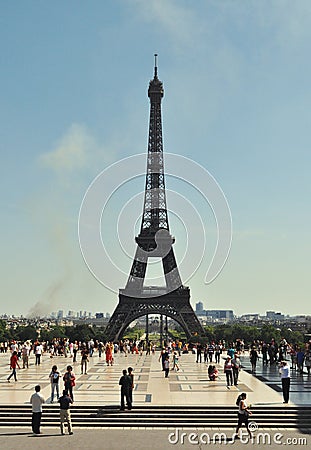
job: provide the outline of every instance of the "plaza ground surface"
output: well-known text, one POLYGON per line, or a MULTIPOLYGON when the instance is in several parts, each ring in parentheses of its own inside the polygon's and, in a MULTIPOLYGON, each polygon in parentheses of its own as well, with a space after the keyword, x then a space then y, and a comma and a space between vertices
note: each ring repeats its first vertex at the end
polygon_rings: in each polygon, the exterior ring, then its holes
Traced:
MULTIPOLYGON (((165 378, 159 360, 159 351, 154 355, 115 355, 115 364, 111 367, 106 365, 104 357, 99 358, 97 352, 90 360, 87 375, 80 373, 80 357, 74 365, 71 358, 43 356, 41 366, 34 366, 35 357, 31 355, 29 368, 17 370, 18 381, 7 383, 7 378, 10 373, 9 364, 9 354, 0 354, 0 405, 27 405, 36 385, 40 383, 45 400, 50 403, 50 388, 49 375, 52 365, 56 364, 61 373, 64 373, 68 364, 72 365, 77 378, 74 390, 75 405, 85 405, 102 406, 119 404, 119 387, 118 382, 124 368, 133 367, 135 377, 134 406, 188 406, 234 405, 238 394, 246 391, 249 403, 268 406, 282 405, 283 399, 280 390, 280 381, 276 367, 262 367, 261 361, 258 362, 256 375, 249 373, 249 361, 247 355, 242 358, 245 369, 241 371, 239 385, 227 390, 223 368, 223 359, 219 365, 220 379, 215 382, 208 381, 207 368, 204 363, 196 363, 195 356, 191 353, 180 356, 180 370, 176 372, 171 371, 169 378, 165 378)), ((31 434, 30 429, 20 428, 0 428, 0 449, 48 449, 53 447, 71 449, 126 449, 206 448, 217 444, 189 443, 188 438, 191 431, 201 434, 204 429, 192 430, 188 429, 182 430, 187 433, 183 443, 179 440, 174 444, 169 442, 168 437, 170 433, 175 433, 174 429, 137 428, 129 429, 90 428, 86 429, 75 428, 73 436, 59 436, 59 429, 44 427, 42 435, 36 437, 31 434)), ((292 370, 292 384, 290 401, 302 405, 311 405, 310 392, 310 380, 306 374, 302 376, 292 370)), ((271 441, 278 431, 286 438, 304 438, 311 441, 311 435, 284 428, 280 430, 262 430, 271 434, 271 441)), ((225 434, 230 441, 236 424, 232 423, 232 430, 224 430, 225 434)), ((281 444, 309 447, 303 442, 292 444, 285 441, 281 444)), ((237 448, 244 448, 246 444, 237 441, 232 444, 237 448)), ((210 437, 221 429, 206 429, 210 437)), ((253 447, 262 448, 268 445, 254 442, 253 447)), ((279 448, 280 444, 271 442, 268 448, 279 448)), ((229 445, 223 442, 217 445, 229 445)))

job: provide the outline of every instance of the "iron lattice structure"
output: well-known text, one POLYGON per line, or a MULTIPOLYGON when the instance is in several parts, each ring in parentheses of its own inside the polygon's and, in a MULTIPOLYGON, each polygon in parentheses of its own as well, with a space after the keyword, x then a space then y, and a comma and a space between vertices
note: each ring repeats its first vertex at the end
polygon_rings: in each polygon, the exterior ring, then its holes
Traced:
POLYGON ((150 114, 148 148, 146 177, 144 203, 140 233, 136 238, 137 247, 135 256, 125 289, 119 289, 119 302, 106 328, 107 337, 111 340, 119 340, 123 335, 126 329, 132 321, 142 316, 152 314, 163 314, 173 319, 181 325, 188 338, 194 335, 204 335, 204 331, 190 304, 190 291, 188 287, 183 286, 177 265, 173 249, 174 237, 170 235, 166 200, 161 109, 161 101, 164 95, 163 85, 157 75, 157 65, 155 61, 154 78, 149 82, 148 96, 150 100, 150 114), (165 287, 144 287, 148 258, 161 257, 165 283, 165 287))

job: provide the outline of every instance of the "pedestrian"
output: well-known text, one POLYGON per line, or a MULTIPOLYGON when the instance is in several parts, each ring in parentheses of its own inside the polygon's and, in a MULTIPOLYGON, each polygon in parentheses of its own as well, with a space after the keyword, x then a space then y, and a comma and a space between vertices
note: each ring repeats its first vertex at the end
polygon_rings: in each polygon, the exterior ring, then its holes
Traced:
POLYGON ((158 361, 162 360, 161 361, 162 367, 162 371, 165 371, 164 363, 166 358, 168 355, 168 351, 163 347, 160 354, 158 361))
POLYGON ((99 358, 101 358, 103 349, 104 347, 104 345, 102 341, 101 340, 98 344, 98 354, 99 358))
POLYGON ((215 362, 218 364, 220 364, 220 354, 222 353, 222 349, 220 344, 219 343, 215 345, 215 362))
POLYGON ((73 363, 76 362, 77 353, 79 348, 78 342, 76 340, 73 345, 73 363))
POLYGON ((227 351, 227 355, 230 356, 231 360, 233 358, 235 351, 233 344, 232 342, 230 345, 230 347, 227 351))
POLYGON ((179 359, 176 351, 174 351, 173 356, 173 370, 175 370, 179 371, 179 367, 178 362, 179 359))
POLYGON ((250 360, 252 368, 252 372, 256 372, 256 366, 258 357, 258 353, 255 347, 256 346, 253 346, 250 352, 250 360))
POLYGON ((12 369, 12 371, 8 378, 7 379, 8 382, 10 382, 11 377, 14 376, 15 383, 17 381, 16 370, 17 366, 20 370, 20 367, 18 361, 17 351, 13 351, 13 352, 10 358, 10 369, 12 369))
POLYGON ((35 393, 33 393, 30 399, 30 402, 32 406, 32 430, 34 434, 41 434, 40 432, 40 428, 42 413, 42 404, 46 402, 44 398, 40 393, 41 388, 40 385, 36 385, 35 388, 35 393))
POLYGON ((112 367, 113 363, 113 349, 114 347, 112 342, 108 342, 106 345, 105 349, 106 359, 107 366, 111 365, 112 367))
POLYGON ((132 380, 130 376, 126 374, 128 373, 127 372, 125 368, 122 373, 124 373, 123 374, 119 381, 119 385, 121 386, 121 403, 120 410, 123 411, 125 410, 125 406, 124 397, 126 400, 128 410, 132 410, 132 406, 130 398, 130 387, 132 384, 132 380))
POLYGON ((22 348, 22 356, 23 366, 22 368, 24 369, 29 367, 29 360, 30 346, 25 342, 22 348))
POLYGON ((51 403, 53 403, 54 399, 55 391, 56 389, 57 401, 59 398, 59 382, 60 374, 58 370, 56 365, 53 365, 49 376, 51 384, 51 403))
POLYGON ((303 350, 300 348, 298 348, 297 351, 296 355, 297 361, 297 366, 300 374, 303 374, 303 369, 304 359, 305 355, 303 350))
POLYGON ((208 360, 208 347, 207 343, 204 347, 203 353, 204 357, 204 363, 207 364, 208 360))
POLYGON ((227 356, 227 357, 224 364, 224 372, 226 376, 227 388, 228 390, 233 384, 233 374, 232 365, 232 361, 230 356, 227 356))
POLYGON ((63 390, 63 395, 57 400, 60 404, 60 426, 61 434, 63 435, 65 434, 64 429, 65 423, 67 424, 69 436, 73 434, 71 420, 70 406, 73 402, 71 398, 66 390, 63 390))
POLYGON ((89 361, 88 357, 88 353, 87 349, 82 349, 81 354, 81 374, 83 374, 83 369, 84 371, 84 373, 87 374, 87 364, 89 361))
POLYGON ((35 356, 36 360, 35 361, 35 365, 40 365, 41 360, 41 356, 43 352, 43 347, 38 341, 37 344, 35 346, 35 356))
POLYGON ((146 346, 146 355, 150 355, 151 353, 151 345, 152 345, 150 341, 147 341, 146 346))
POLYGON ((268 353, 268 347, 266 343, 264 342, 263 341, 262 348, 262 363, 263 365, 267 365, 268 363, 268 357, 267 359, 268 353))
POLYGON ((128 367, 128 375, 131 379, 131 384, 129 393, 130 395, 131 406, 133 403, 133 396, 134 382, 134 378, 133 369, 132 367, 128 367))
POLYGON ((196 363, 201 363, 202 361, 202 344, 200 343, 197 344, 196 352, 197 354, 196 359, 196 363))
POLYGON ((232 365, 233 377, 234 385, 237 386, 238 384, 239 373, 241 369, 241 362, 239 358, 237 353, 235 353, 235 354, 232 360, 231 359, 232 365))
POLYGON ((304 362, 307 370, 308 376, 310 375, 311 363, 311 354, 309 348, 305 353, 305 355, 304 362))
POLYGON ((283 403, 287 404, 289 401, 290 380, 290 370, 287 361, 282 361, 280 364, 280 368, 279 370, 281 377, 282 386, 283 398, 284 399, 283 403))
POLYGON ((213 356, 214 354, 215 348, 213 343, 210 343, 208 347, 208 350, 209 362, 212 363, 213 356))
POLYGON ((167 355, 165 360, 164 363, 165 378, 169 377, 170 364, 169 360, 169 356, 167 355))
POLYGON ((73 370, 72 366, 68 365, 67 367, 67 371, 65 373, 63 377, 64 384, 64 388, 69 394, 72 400, 73 401, 74 401, 73 394, 73 388, 75 385, 75 380, 76 378, 74 372, 73 374, 73 370))
POLYGON ((246 393, 241 393, 238 397, 236 403, 236 404, 239 408, 238 415, 238 424, 236 430, 235 439, 239 439, 239 435, 238 434, 239 430, 243 424, 244 423, 247 429, 250 438, 252 438, 252 436, 251 432, 249 428, 248 420, 250 415, 252 415, 252 413, 249 409, 246 402, 246 393))

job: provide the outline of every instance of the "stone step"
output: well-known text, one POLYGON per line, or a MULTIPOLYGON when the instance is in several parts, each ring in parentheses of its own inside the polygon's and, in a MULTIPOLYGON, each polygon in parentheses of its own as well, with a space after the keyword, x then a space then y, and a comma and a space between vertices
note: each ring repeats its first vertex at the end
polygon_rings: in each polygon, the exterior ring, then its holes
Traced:
MULTIPOLYGON (((234 427, 237 421, 237 407, 231 407, 137 407, 130 411, 120 412, 118 406, 114 405, 103 407, 75 406, 71 407, 72 422, 74 426, 85 427, 181 427, 234 427)), ((286 407, 252 407, 254 421, 262 428, 276 428, 280 427, 291 428, 311 428, 311 413, 309 407, 301 407, 290 406, 286 407)), ((30 405, 11 406, 3 404, 0 408, 0 426, 30 426, 31 418, 31 410, 30 405)), ((57 405, 45 405, 42 419, 42 426, 59 427, 59 409, 57 405)))

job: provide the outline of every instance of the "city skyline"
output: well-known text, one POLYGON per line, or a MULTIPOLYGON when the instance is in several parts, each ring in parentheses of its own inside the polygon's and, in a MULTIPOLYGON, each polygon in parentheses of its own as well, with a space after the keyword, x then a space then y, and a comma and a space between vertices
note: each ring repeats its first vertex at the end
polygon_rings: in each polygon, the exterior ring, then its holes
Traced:
MULTIPOLYGON (((158 54, 158 75, 164 86, 164 97, 162 101, 164 152, 182 156, 205 168, 217 181, 227 200, 232 214, 233 236, 231 251, 222 271, 211 284, 203 283, 217 240, 217 228, 213 213, 193 187, 167 175, 166 181, 170 230, 176 238, 174 249, 184 284, 190 286, 192 305, 202 300, 207 309, 233 309, 239 316, 245 312, 286 311, 289 315, 311 314, 309 281, 310 227, 309 134, 311 93, 308 88, 311 68, 308 54, 311 31, 311 4, 307 1, 293 3, 289 1, 237 2, 199 1, 192 5, 185 1, 114 1, 85 3, 81 1, 47 4, 40 8, 31 0, 26 4, 2 4, 1 48, 2 60, 0 113, 2 126, 1 152, 2 166, 1 188, 2 284, 1 295, 6 314, 45 314, 59 309, 60 305, 73 310, 113 311, 118 302, 118 294, 102 286, 90 273, 81 255, 77 230, 80 205, 89 186, 99 173, 122 160, 147 151, 149 108, 147 89, 153 74, 154 53, 158 54), (200 265, 193 273, 188 271, 187 250, 189 238, 186 220, 193 212, 197 212, 203 227, 206 248, 200 265), (187 201, 180 216, 175 215, 176 193, 187 201)), ((102 269, 118 288, 124 288, 135 252, 135 240, 143 205, 144 175, 114 191, 107 216, 103 216, 102 225, 112 263, 102 269), (119 215, 124 209, 129 216, 129 225, 123 236, 117 228, 119 215), (133 217, 125 208, 130 200, 133 217), (119 265, 122 275, 115 269, 119 265)), ((191 245, 198 249, 203 243, 198 237, 191 245)))

